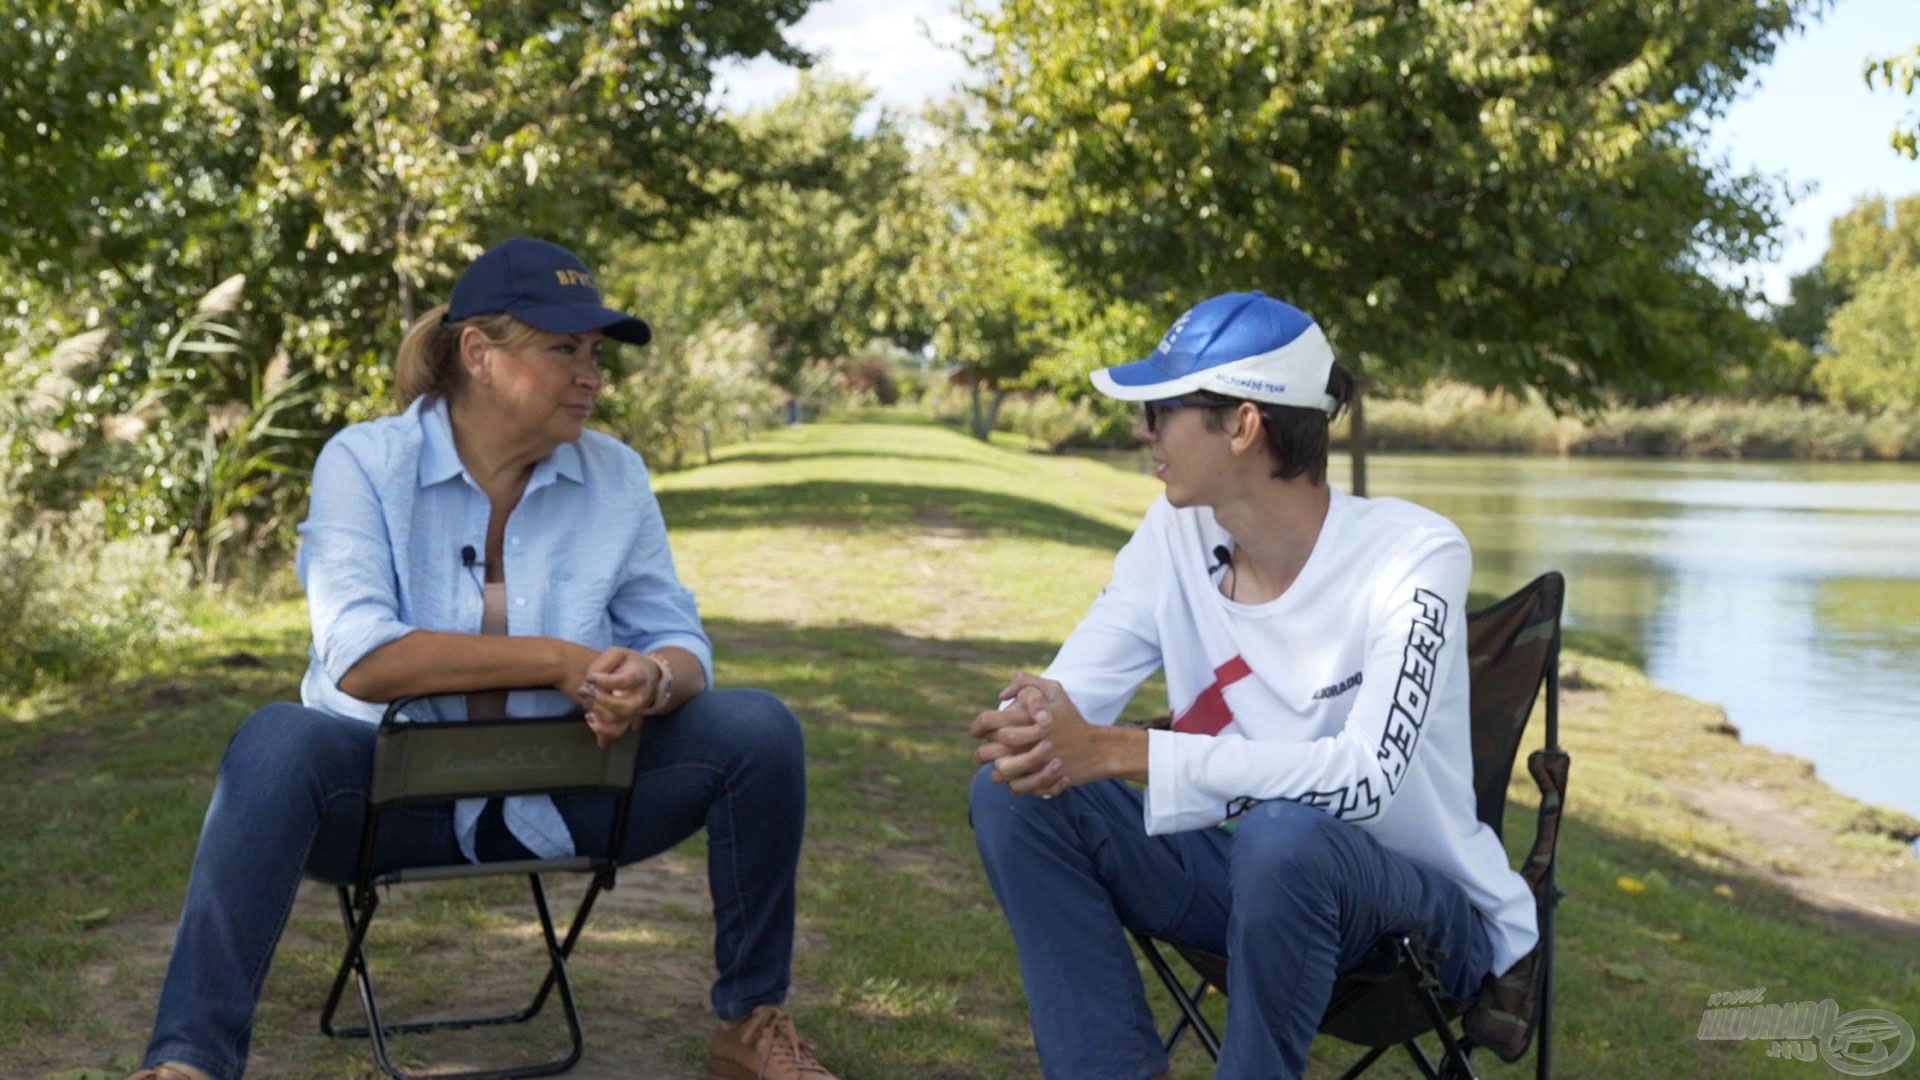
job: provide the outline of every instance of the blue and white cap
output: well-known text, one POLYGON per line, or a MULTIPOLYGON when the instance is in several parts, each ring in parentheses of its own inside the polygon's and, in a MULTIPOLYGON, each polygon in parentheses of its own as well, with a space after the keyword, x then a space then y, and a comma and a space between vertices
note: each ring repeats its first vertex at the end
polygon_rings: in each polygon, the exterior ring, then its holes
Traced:
POLYGON ((1332 414, 1337 404, 1327 390, 1334 355, 1324 333, 1309 315, 1290 305, 1255 291, 1218 295, 1200 303, 1178 318, 1152 353, 1144 359, 1093 372, 1092 381, 1097 389, 1113 399, 1154 402, 1202 390, 1265 403, 1314 408, 1332 414))

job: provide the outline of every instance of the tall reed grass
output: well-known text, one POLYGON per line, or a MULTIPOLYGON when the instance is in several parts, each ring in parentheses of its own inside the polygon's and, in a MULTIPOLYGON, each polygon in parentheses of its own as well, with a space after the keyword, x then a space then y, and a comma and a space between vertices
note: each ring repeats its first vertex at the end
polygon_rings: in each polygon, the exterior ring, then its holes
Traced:
POLYGON ((1920 460, 1920 414, 1861 416, 1823 405, 1780 400, 1759 402, 1704 399, 1673 400, 1648 408, 1611 407, 1590 415, 1556 415, 1543 404, 1506 394, 1452 384, 1437 386, 1418 400, 1372 400, 1367 405, 1368 444, 1373 449, 1495 452, 1567 455, 1606 455, 1825 460, 1920 460))

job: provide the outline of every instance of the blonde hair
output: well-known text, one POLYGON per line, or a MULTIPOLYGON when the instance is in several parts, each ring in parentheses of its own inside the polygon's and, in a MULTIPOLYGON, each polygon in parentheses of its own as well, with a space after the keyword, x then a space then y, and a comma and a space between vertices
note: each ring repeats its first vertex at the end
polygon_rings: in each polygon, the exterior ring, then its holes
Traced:
POLYGON ((543 332, 507 314, 485 314, 450 323, 443 321, 449 305, 441 304, 417 318, 404 337, 396 358, 395 393, 402 410, 423 395, 453 397, 464 387, 466 376, 459 357, 459 345, 464 329, 474 327, 494 346, 509 349, 523 347, 543 332))

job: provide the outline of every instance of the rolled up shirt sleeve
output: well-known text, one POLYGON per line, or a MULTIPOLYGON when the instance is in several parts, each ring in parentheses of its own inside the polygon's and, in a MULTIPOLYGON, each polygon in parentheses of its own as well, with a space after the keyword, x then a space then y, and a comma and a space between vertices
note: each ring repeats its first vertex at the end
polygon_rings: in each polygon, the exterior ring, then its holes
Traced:
POLYGON ((298 574, 308 602, 315 658, 327 681, 337 690, 341 679, 366 655, 416 629, 399 618, 399 597, 394 555, 375 483, 352 446, 338 436, 324 447, 314 467, 309 515, 299 528, 298 574))
POLYGON ((644 470, 638 472, 634 494, 639 504, 639 520, 636 535, 625 557, 621 582, 610 600, 609 609, 615 643, 642 652, 668 647, 684 648, 700 662, 709 687, 714 685, 712 644, 702 625, 693 594, 678 579, 660 506, 646 479, 644 470))
POLYGON ((1373 595, 1363 679, 1344 725, 1336 734, 1303 742, 1256 740, 1239 735, 1152 731, 1149 737, 1149 782, 1145 800, 1146 831, 1160 835, 1213 825, 1264 799, 1302 801, 1355 824, 1376 818, 1390 805, 1408 770, 1415 766, 1430 702, 1467 677, 1464 607, 1471 570, 1471 551, 1456 530, 1431 535, 1411 551, 1401 572, 1383 578, 1373 595))

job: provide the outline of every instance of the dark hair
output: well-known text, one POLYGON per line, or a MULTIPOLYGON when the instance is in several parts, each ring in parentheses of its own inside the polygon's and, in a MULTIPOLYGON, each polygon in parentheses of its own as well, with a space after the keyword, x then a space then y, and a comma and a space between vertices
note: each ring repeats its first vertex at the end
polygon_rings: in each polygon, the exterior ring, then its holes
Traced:
POLYGON ((1325 484, 1329 452, 1331 423, 1356 399, 1360 391, 1359 379, 1336 361, 1331 367, 1326 391, 1335 401, 1331 415, 1316 408, 1256 402, 1205 391, 1194 396, 1209 400, 1205 421, 1209 429, 1217 431, 1224 428, 1224 412, 1243 403, 1255 404, 1262 416, 1267 448, 1274 460, 1273 477, 1289 480, 1306 474, 1316 487, 1325 484))

